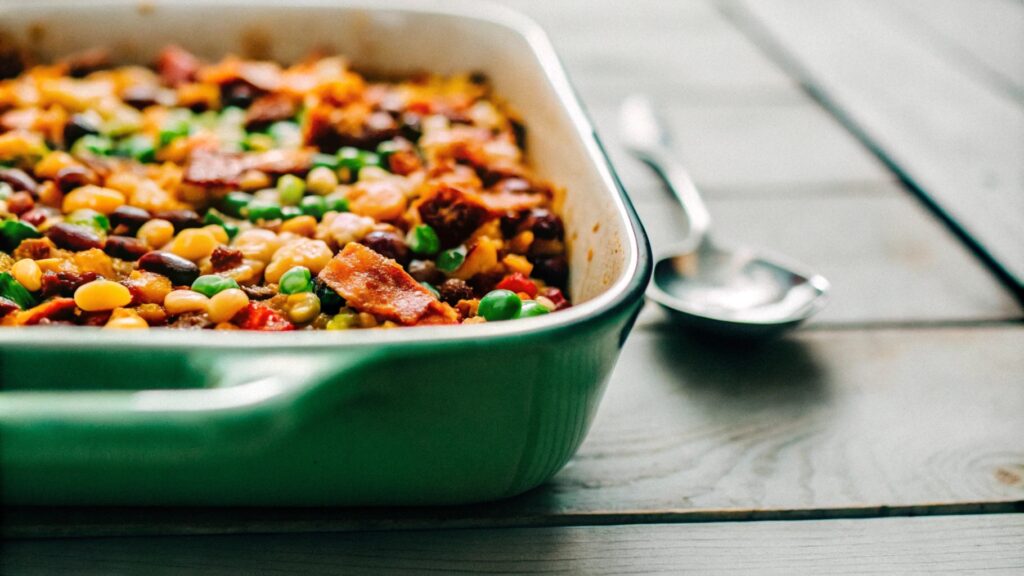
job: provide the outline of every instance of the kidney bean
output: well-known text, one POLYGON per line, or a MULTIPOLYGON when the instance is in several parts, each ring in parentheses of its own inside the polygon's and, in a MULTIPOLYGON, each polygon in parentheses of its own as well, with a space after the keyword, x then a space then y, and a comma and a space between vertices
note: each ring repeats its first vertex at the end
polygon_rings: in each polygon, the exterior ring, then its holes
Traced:
POLYGON ((385 257, 394 259, 403 266, 409 262, 409 250, 403 238, 397 233, 389 231, 377 230, 369 233, 359 242, 385 257))
POLYGON ((127 104, 135 108, 140 110, 158 103, 158 92, 155 86, 141 84, 128 87, 122 92, 121 98, 127 104))
POLYGON ((23 191, 12 193, 7 199, 7 208, 11 213, 19 216, 34 208, 35 203, 30 193, 23 191))
POLYGON ((44 223, 51 215, 49 211, 44 207, 38 207, 38 206, 20 215, 20 220, 38 227, 44 223))
POLYGON ((34 196, 37 192, 38 184, 32 177, 22 170, 15 168, 0 168, 0 181, 9 184, 14 191, 26 191, 34 196))
POLYGON ((536 208, 531 210, 527 217, 524 225, 534 233, 535 238, 540 239, 559 239, 563 237, 564 233, 564 227, 561 218, 548 210, 543 208, 536 208))
POLYGON ((438 286, 438 291, 442 301, 454 306, 461 300, 466 300, 474 298, 474 292, 472 288, 463 281, 454 277, 445 281, 438 286))
POLYGON ((64 126, 63 133, 64 146, 69 149, 77 140, 86 135, 95 135, 99 134, 99 129, 87 116, 80 114, 74 114, 64 126))
POLYGON ((47 229, 45 235, 59 247, 74 251, 81 251, 93 248, 102 248, 104 243, 102 238, 94 231, 84 226, 75 225, 62 222, 54 225, 47 229))
POLYGON ((553 256, 555 257, 538 258, 533 261, 534 267, 532 273, 533 276, 542 280, 549 285, 564 289, 567 283, 569 270, 567 261, 564 256, 553 256))
POLYGON ((199 269, 197 265, 190 261, 169 252, 157 251, 152 251, 142 255, 138 262, 139 269, 164 275, 170 279, 173 285, 177 286, 190 285, 199 275, 199 269))
POLYGON ((62 168, 55 175, 54 181, 57 186, 62 192, 67 193, 79 187, 97 183, 96 175, 86 167, 73 165, 62 168))
POLYGON ((117 208, 109 215, 110 223, 115 230, 121 228, 124 232, 135 234, 141 226, 151 219, 150 213, 146 210, 134 206, 126 205, 122 205, 117 208))
POLYGON ((561 310, 570 307, 570 304, 560 289, 552 286, 548 286, 539 290, 539 296, 542 296, 550 300, 555 306, 555 310, 561 310))
POLYGON ((20 308, 17 304, 10 300, 6 298, 0 297, 0 318, 2 318, 9 313, 20 310, 20 308))
POLYGON ((108 255, 125 260, 133 261, 138 259, 149 251, 148 245, 144 242, 134 237, 130 236, 110 235, 107 240, 103 249, 108 255))
POLYGON ((41 293, 44 298, 55 296, 72 296, 77 288, 82 285, 97 279, 98 275, 93 272, 78 273, 74 272, 64 271, 56 272, 48 271, 43 273, 41 280, 41 293))
POLYGON ((221 86, 221 101, 225 107, 231 106, 245 109, 252 105, 254 101, 262 92, 251 84, 241 80, 237 80, 226 83, 221 86))
POLYGON ((407 266, 407 271, 413 278, 419 282, 427 282, 433 285, 437 285, 445 280, 445 275, 436 266, 435 262, 431 260, 412 260, 407 266))
POLYGON ((187 209, 180 209, 176 210, 165 210, 156 212, 153 217, 166 220, 172 223, 176 233, 184 229, 201 227, 203 224, 201 217, 195 211, 187 209))

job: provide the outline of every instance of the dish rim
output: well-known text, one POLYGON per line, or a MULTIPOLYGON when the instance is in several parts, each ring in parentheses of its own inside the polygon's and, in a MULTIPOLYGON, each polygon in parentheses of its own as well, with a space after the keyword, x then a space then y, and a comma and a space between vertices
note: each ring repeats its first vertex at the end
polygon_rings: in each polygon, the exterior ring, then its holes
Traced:
MULTIPOLYGON (((87 327, 23 327, 0 330, 0 344, 5 348, 65 348, 88 349, 124 345, 134 349, 273 349, 282 347, 307 349, 336 348, 343 346, 347 349, 399 344, 430 344, 484 340, 490 342, 527 336, 555 336, 596 323, 623 310, 642 298, 652 271, 651 247, 641 222, 546 32, 531 18, 513 9, 485 0, 451 0, 442 4, 426 4, 412 0, 299 0, 283 5, 270 0, 185 0, 177 2, 126 0, 104 0, 82 4, 68 0, 36 0, 30 8, 63 8, 86 11, 135 6, 156 9, 165 6, 190 9, 237 7, 292 11, 308 8, 339 9, 361 9, 371 12, 394 12, 443 15, 499 25, 521 36, 539 62, 541 71, 570 120, 600 178, 609 190, 617 212, 626 219, 626 263, 619 278, 598 296, 555 314, 515 321, 451 326, 418 326, 389 330, 312 331, 286 332, 153 330, 141 339, 131 331, 113 331, 87 327)), ((0 15, 19 6, 0 1, 0 15)))

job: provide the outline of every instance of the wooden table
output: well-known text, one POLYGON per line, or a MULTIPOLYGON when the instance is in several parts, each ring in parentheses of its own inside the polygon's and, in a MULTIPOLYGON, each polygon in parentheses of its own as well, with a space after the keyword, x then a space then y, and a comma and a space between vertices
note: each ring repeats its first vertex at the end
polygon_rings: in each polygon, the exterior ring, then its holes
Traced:
POLYGON ((1024 571, 1024 335, 1021 286, 1024 246, 1024 4, 1010 0, 728 0, 599 2, 509 1, 548 28, 658 249, 674 238, 682 221, 659 182, 621 150, 615 130, 617 105, 631 91, 645 91, 663 104, 678 136, 681 155, 705 191, 721 237, 775 248, 817 267, 833 281, 835 298, 821 317, 784 339, 753 347, 728 346, 684 335, 649 305, 628 341, 593 429, 575 459, 548 485, 509 501, 463 508, 400 510, 6 510, 8 532, 22 537, 75 535, 75 540, 21 539, 4 541, 0 573, 171 573, 385 573, 410 571, 787 573, 988 571, 1018 575, 1024 571))

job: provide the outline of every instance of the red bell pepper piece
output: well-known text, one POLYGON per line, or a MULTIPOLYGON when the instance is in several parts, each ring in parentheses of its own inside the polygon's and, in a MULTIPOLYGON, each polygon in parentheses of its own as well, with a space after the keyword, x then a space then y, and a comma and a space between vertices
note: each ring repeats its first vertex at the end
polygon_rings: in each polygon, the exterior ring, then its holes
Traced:
POLYGON ((255 303, 251 303, 241 312, 242 318, 239 324, 240 327, 247 330, 270 331, 287 331, 294 330, 295 326, 279 313, 272 309, 255 303))
POLYGON ((496 286, 496 289, 502 289, 509 290, 515 293, 523 292, 527 294, 531 299, 537 297, 538 289, 536 284, 523 274, 519 272, 516 272, 505 276, 496 286))

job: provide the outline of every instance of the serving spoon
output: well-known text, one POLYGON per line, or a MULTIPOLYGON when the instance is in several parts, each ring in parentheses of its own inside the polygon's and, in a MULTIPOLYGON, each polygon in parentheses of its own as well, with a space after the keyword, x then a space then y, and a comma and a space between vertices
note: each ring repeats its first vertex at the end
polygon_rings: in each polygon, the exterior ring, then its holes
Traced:
POLYGON ((690 176, 671 151, 669 136, 646 96, 634 95, 625 100, 620 111, 621 134, 629 151, 654 169, 681 204, 688 224, 687 234, 682 241, 666 249, 656 261, 652 282, 646 294, 671 313, 674 319, 690 327, 726 336, 763 337, 794 327, 821 309, 827 302, 830 284, 824 277, 789 259, 760 249, 731 246, 712 241, 709 235, 711 220, 708 210, 690 176))

